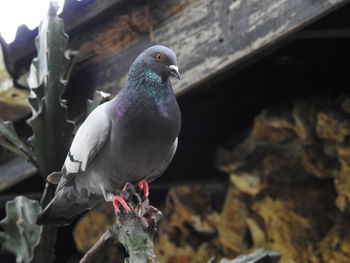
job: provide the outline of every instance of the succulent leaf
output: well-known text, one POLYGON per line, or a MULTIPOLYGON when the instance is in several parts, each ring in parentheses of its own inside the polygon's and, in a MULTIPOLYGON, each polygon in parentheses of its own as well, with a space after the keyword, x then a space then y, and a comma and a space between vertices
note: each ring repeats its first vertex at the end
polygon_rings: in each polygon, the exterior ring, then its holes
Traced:
POLYGON ((31 262, 34 254, 34 249, 39 243, 42 230, 42 226, 36 225, 35 222, 38 214, 40 213, 41 209, 39 202, 34 200, 31 200, 23 196, 17 196, 15 199, 6 203, 6 217, 1 221, 1 225, 5 231, 2 235, 2 247, 16 255, 16 262, 23 263, 31 262))
POLYGON ((23 142, 19 137, 16 132, 12 123, 8 121, 6 121, 0 120, 0 145, 8 149, 26 159, 34 161, 33 154, 31 151, 23 142))
POLYGON ((33 135, 29 140, 32 146, 35 157, 38 162, 38 167, 42 176, 46 177, 50 172, 60 170, 69 148, 72 139, 72 135, 74 124, 67 119, 67 110, 66 103, 62 100, 62 96, 65 90, 67 82, 64 77, 68 78, 67 73, 67 67, 69 64, 69 58, 65 51, 68 39, 64 31, 63 20, 56 16, 57 7, 51 4, 51 9, 48 16, 40 23, 38 36, 36 39, 36 44, 38 55, 32 62, 28 83, 31 91, 30 96, 28 100, 32 109, 32 117, 28 120, 28 124, 32 126, 33 131, 33 135))

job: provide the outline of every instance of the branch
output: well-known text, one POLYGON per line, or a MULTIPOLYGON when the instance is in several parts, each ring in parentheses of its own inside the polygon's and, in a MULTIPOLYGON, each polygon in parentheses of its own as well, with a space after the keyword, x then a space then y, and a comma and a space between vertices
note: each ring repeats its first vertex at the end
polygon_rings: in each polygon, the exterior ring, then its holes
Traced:
POLYGON ((148 198, 142 200, 139 193, 136 193, 136 187, 130 184, 123 190, 121 194, 124 199, 128 201, 131 212, 128 213, 123 210, 120 212, 116 212, 116 223, 109 228, 102 236, 99 240, 85 255, 80 262, 81 263, 97 262, 96 258, 100 258, 104 255, 104 250, 109 243, 116 241, 124 246, 129 256, 124 262, 141 263, 159 263, 154 253, 153 239, 157 229, 157 223, 162 214, 158 209, 150 205, 148 198))
POLYGON ((104 254, 104 250, 110 242, 115 241, 115 235, 112 233, 115 232, 111 230, 112 226, 111 228, 107 230, 95 244, 84 256, 81 260, 80 263, 96 262, 99 257, 104 254))

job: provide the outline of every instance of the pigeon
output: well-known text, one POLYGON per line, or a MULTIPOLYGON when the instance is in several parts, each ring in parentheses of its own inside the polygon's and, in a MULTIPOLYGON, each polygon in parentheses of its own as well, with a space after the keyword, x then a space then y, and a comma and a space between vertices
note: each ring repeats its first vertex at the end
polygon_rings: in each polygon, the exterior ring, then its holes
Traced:
POLYGON ((38 216, 37 223, 47 225, 68 225, 80 214, 86 210, 92 209, 98 202, 111 201, 116 211, 120 211, 119 204, 128 212, 130 208, 120 194, 124 186, 128 184, 134 184, 141 188, 145 196, 149 195, 148 184, 159 177, 169 165, 176 151, 181 124, 181 113, 171 85, 170 76, 180 79, 175 52, 165 46, 158 45, 147 48, 139 55, 130 67, 127 83, 113 99, 102 104, 92 111, 77 131, 61 171, 50 174, 47 178, 49 182, 58 184, 54 197, 38 216))

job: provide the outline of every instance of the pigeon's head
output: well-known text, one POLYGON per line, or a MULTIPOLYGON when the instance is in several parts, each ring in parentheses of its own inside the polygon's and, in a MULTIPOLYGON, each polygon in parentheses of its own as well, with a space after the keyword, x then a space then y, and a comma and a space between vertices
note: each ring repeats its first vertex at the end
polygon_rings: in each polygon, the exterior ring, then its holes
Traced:
POLYGON ((170 49, 164 46, 157 45, 146 49, 140 55, 135 62, 141 60, 144 67, 148 70, 159 75, 165 80, 171 76, 180 79, 180 75, 178 69, 176 56, 174 52, 170 49))

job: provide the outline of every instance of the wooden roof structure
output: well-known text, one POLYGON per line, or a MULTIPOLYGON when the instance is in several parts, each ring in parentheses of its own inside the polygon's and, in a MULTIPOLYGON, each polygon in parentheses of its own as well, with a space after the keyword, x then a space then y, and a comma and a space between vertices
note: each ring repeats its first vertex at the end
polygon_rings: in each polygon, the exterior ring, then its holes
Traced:
MULTIPOLYGON (((123 86, 128 69, 131 63, 140 51, 149 46, 158 43, 171 47, 177 54, 183 80, 175 83, 175 92, 180 95, 189 91, 261 51, 271 46, 277 42, 348 2, 347 0, 321 0, 315 1, 295 0, 291 1, 285 0, 238 0, 234 1, 226 0, 213 1, 205 0, 132 1, 118 0, 87 0, 79 2, 72 0, 68 0, 62 15, 65 21, 66 31, 70 36, 70 48, 78 50, 75 73, 72 78, 76 79, 88 89, 100 89, 114 92, 123 86)), ((20 32, 15 42, 9 45, 6 49, 8 67, 14 76, 18 76, 27 70, 35 51, 33 41, 36 32, 20 32)))

